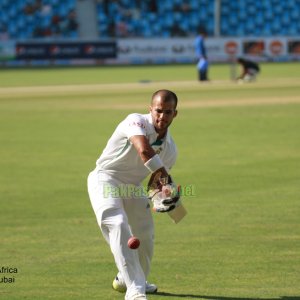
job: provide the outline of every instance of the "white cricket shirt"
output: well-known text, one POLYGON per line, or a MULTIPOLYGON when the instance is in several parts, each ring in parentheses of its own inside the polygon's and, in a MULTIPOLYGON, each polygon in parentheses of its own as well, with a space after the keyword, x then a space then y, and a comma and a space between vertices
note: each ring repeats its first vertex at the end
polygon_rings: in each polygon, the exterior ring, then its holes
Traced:
POLYGON ((161 140, 157 141, 158 134, 155 130, 150 114, 142 114, 134 113, 129 115, 119 124, 109 140, 105 148, 96 163, 96 169, 125 183, 138 185, 150 174, 149 170, 145 167, 143 162, 129 138, 136 135, 143 135, 147 137, 151 146, 160 157, 165 167, 168 172, 175 163, 177 155, 177 150, 174 142, 168 131, 165 137, 161 140))

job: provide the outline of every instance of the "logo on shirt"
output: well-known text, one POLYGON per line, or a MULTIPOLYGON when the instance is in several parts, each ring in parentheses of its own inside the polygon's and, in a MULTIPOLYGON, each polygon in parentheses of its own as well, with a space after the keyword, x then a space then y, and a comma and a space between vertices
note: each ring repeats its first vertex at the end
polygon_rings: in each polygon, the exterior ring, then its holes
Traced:
POLYGON ((156 155, 157 154, 160 154, 163 149, 161 148, 163 147, 159 147, 159 148, 155 150, 156 155))
POLYGON ((134 122, 129 123, 129 126, 135 126, 145 129, 146 128, 144 124, 143 123, 132 121, 134 122))

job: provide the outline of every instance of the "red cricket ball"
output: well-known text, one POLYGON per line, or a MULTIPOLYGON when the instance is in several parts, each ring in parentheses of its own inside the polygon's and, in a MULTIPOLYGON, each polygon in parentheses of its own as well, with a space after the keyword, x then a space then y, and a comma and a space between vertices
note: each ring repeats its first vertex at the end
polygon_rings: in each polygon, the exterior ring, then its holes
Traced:
POLYGON ((140 245, 140 240, 136 237, 133 236, 128 239, 128 243, 127 244, 130 249, 137 249, 140 245))

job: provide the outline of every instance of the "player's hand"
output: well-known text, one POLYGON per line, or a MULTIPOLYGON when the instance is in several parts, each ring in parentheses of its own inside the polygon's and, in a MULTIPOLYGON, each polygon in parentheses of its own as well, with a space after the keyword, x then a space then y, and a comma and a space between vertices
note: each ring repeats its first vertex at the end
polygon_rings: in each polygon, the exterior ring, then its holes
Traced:
POLYGON ((153 211, 162 213, 171 211, 175 209, 176 205, 180 198, 180 187, 178 187, 174 184, 173 183, 169 184, 163 185, 161 189, 157 189, 149 191, 149 198, 152 200, 153 204, 153 211))

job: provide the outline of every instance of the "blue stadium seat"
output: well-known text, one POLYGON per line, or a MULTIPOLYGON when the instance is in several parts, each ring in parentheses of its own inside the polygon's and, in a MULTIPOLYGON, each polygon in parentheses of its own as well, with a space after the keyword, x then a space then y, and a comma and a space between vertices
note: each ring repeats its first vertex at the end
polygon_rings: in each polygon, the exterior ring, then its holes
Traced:
POLYGON ((288 12, 284 12, 281 17, 281 22, 284 27, 288 26, 290 23, 291 22, 289 13, 288 12))
POLYGON ((231 34, 232 36, 236 36, 235 35, 239 37, 240 37, 244 36, 246 31, 243 25, 240 25, 240 27, 239 25, 237 29, 236 27, 236 34, 231 34))
POLYGON ((264 23, 264 20, 262 12, 258 12, 256 15, 255 20, 256 25, 260 27, 262 27, 264 23))
POLYGON ((247 12, 245 9, 241 9, 243 10, 240 10, 238 15, 240 23, 243 22, 245 22, 246 21, 248 17, 247 12))
POLYGON ((159 3, 160 11, 161 12, 172 11, 173 7, 173 3, 172 0, 164 0, 166 1, 162 1, 159 3))
POLYGON ((265 23, 265 24, 262 30, 262 35, 265 36, 271 36, 272 32, 270 23, 265 23))
POLYGON ((192 10, 195 10, 199 8, 199 2, 196 0, 191 0, 190 2, 190 6, 192 10))
POLYGON ((291 15, 291 19, 295 21, 295 22, 299 22, 299 15, 300 15, 298 10, 292 10, 291 15))
POLYGON ((175 12, 174 15, 174 21, 179 24, 182 22, 183 18, 183 14, 179 12, 175 12))
POLYGON ((288 30, 288 34, 292 36, 294 36, 298 34, 298 26, 291 26, 288 30))
POLYGON ((234 27, 239 25, 237 15, 234 13, 230 15, 229 18, 228 22, 230 26, 234 27))
POLYGON ((280 34, 281 27, 282 27, 281 25, 281 21, 279 17, 275 17, 273 20, 272 25, 272 32, 276 34, 280 34))
POLYGON ((193 11, 191 11, 188 16, 189 20, 191 26, 196 29, 196 28, 199 24, 199 18, 197 12, 193 11))
POLYGON ((8 30, 10 37, 15 38, 17 38, 18 37, 17 32, 18 34, 17 28, 14 23, 9 23, 8 30))
POLYGON ((154 13, 150 12, 147 16, 147 20, 152 23, 152 22, 156 22, 157 18, 157 15, 154 13))
POLYGON ((255 5, 252 5, 250 6, 245 9, 247 13, 248 17, 249 15, 251 16, 255 16, 257 12, 256 7, 255 5))
POLYGON ((11 3, 10 4, 10 0, 2 0, 1 3, 2 1, 1 5, 3 9, 5 9, 9 8, 11 3))
POLYGON ((214 29, 214 21, 213 19, 209 19, 206 24, 206 29, 209 35, 213 35, 214 29))
POLYGON ((161 24, 160 23, 156 23, 152 25, 152 29, 153 35, 158 36, 160 35, 162 28, 161 24))
POLYGON ((172 12, 168 12, 166 13, 165 14, 163 22, 164 26, 164 27, 168 27, 169 28, 173 26, 174 22, 174 16, 172 12))

